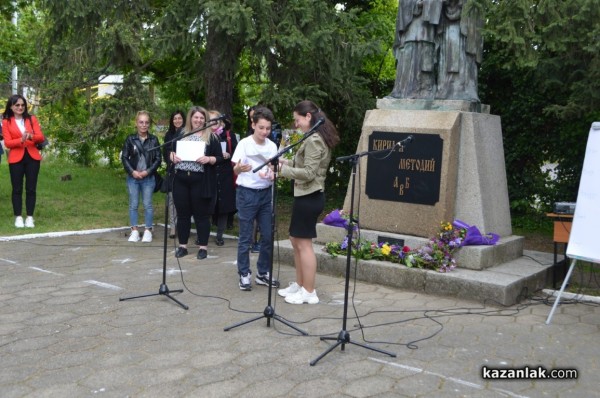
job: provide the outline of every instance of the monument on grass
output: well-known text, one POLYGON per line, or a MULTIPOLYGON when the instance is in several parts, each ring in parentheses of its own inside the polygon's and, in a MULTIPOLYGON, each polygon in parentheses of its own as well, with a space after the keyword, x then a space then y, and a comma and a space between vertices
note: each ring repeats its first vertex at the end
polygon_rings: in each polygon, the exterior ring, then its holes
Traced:
MULTIPOLYGON (((399 0, 394 49, 397 65, 396 81, 391 95, 377 101, 377 108, 366 112, 357 152, 395 148, 389 156, 363 156, 359 162, 358 173, 364 177, 358 179, 355 208, 360 214, 360 224, 362 228, 416 236, 427 237, 439 229, 440 222, 459 219, 484 231, 506 236, 512 235, 500 117, 489 114, 489 107, 480 103, 477 90, 477 69, 481 59, 483 17, 471 0, 399 0), (413 134, 413 142, 401 148, 395 144, 413 134)), ((350 209, 350 190, 343 208, 350 209)))

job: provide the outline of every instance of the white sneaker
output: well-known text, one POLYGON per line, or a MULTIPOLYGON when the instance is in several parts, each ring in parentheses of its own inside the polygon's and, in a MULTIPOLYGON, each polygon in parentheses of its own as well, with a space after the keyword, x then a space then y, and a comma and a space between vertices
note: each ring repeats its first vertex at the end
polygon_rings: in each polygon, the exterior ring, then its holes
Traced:
POLYGON ((293 294, 287 295, 284 300, 288 303, 293 304, 301 304, 305 303, 312 304, 318 304, 319 300, 315 290, 311 293, 307 292, 302 286, 299 291, 293 294))
POLYGON ((16 228, 23 228, 24 226, 24 222, 22 216, 17 216, 15 219, 15 224, 14 224, 16 228))
POLYGON ((31 216, 27 216, 25 220, 25 227, 29 228, 33 228, 35 227, 33 218, 31 216))
MULTIPOLYGON (((146 229, 144 232, 142 239, 142 243, 143 242, 147 243, 152 242, 152 237, 153 239, 152 233, 150 230, 146 229)), ((139 233, 138 236, 139 238, 139 233)))
POLYGON ((140 240, 139 231, 137 230, 132 230, 130 236, 128 240, 130 242, 137 242, 140 240))
POLYGON ((278 295, 285 297, 292 294, 297 293, 300 289, 302 287, 295 282, 290 282, 288 287, 283 289, 279 289, 278 291, 278 295))

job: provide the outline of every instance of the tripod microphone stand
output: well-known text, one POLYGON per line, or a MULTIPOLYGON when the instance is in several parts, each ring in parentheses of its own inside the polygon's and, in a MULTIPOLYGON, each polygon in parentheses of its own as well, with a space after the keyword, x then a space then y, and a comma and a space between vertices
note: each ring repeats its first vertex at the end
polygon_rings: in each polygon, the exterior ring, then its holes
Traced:
POLYGON ((271 250, 269 271, 268 298, 267 305, 261 315, 225 328, 224 331, 228 331, 234 328, 265 318, 267 319, 267 327, 270 327, 271 320, 277 320, 304 335, 309 335, 307 333, 276 314, 274 309, 271 304, 272 302, 272 290, 271 286, 273 275, 274 242, 275 236, 276 206, 276 198, 277 168, 279 157, 286 152, 281 152, 271 159, 262 165, 254 169, 253 172, 256 172, 269 163, 273 165, 273 169, 274 177, 271 189, 271 243, 270 241, 271 250))
POLYGON ((166 180, 168 185, 167 193, 165 199, 165 220, 163 248, 163 265, 162 282, 157 293, 153 293, 123 298, 119 298, 119 301, 123 301, 128 300, 146 297, 161 295, 165 296, 173 301, 186 310, 189 310, 188 306, 182 303, 172 296, 171 293, 182 293, 184 289, 172 290, 169 289, 166 283, 166 271, 167 243, 168 233, 169 215, 168 196, 168 192, 172 192, 172 188, 174 176, 172 172, 168 172, 166 180))
MULTIPOLYGON (((349 289, 350 269, 351 263, 352 241, 355 222, 357 221, 354 217, 355 182, 356 174, 356 168, 359 158, 366 155, 393 151, 396 146, 391 149, 388 149, 362 153, 336 158, 339 162, 347 160, 352 163, 352 168, 350 212, 350 217, 347 227, 347 241, 346 260, 345 283, 344 304, 342 328, 337 337, 321 337, 320 341, 329 340, 335 340, 336 342, 318 357, 310 362, 310 366, 314 366, 317 362, 340 345, 343 352, 346 344, 352 344, 358 346, 387 355, 391 357, 396 357, 396 354, 383 350, 371 347, 365 344, 355 342, 350 340, 350 333, 346 330, 347 320, 349 289)), ((395 145, 412 141, 412 135, 395 145)))
POLYGON ((273 165, 273 173, 274 175, 272 187, 271 204, 271 252, 269 278, 269 282, 268 303, 264 310, 262 315, 256 317, 233 325, 225 328, 224 331, 228 331, 234 328, 263 318, 267 318, 267 327, 269 327, 271 319, 280 321, 286 325, 304 335, 309 334, 298 328, 276 314, 274 309, 271 304, 272 292, 270 286, 272 281, 273 269, 274 241, 275 236, 276 204, 277 167, 279 158, 297 145, 299 145, 315 132, 317 127, 324 123, 324 119, 319 119, 311 129, 297 142, 282 149, 274 156, 261 165, 252 170, 255 173, 264 167, 269 164, 273 165))

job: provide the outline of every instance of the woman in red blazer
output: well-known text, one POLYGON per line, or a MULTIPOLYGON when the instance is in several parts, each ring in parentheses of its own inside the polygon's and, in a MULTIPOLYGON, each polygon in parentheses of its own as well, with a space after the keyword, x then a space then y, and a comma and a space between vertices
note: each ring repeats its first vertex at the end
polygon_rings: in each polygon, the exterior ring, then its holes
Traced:
POLYGON ((40 168, 41 155, 36 146, 45 140, 36 116, 28 114, 27 103, 23 96, 18 94, 9 97, 2 119, 2 131, 6 148, 9 149, 8 159, 12 188, 12 202, 15 218, 15 227, 20 228, 24 227, 34 228, 33 214, 35 209, 37 180, 40 168), (25 189, 26 219, 24 223, 22 215, 22 204, 23 182, 25 178, 25 189))

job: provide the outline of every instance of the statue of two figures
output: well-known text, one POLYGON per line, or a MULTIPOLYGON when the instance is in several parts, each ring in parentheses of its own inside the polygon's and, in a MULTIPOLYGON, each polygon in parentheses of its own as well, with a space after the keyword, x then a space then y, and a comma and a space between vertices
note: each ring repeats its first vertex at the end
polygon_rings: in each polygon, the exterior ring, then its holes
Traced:
POLYGON ((473 0, 399 0, 394 47, 394 53, 397 61, 396 78, 394 88, 389 97, 405 99, 450 100, 461 100, 479 102, 477 87, 477 78, 478 66, 481 62, 483 43, 481 32, 484 23, 481 11, 472 5, 473 0))

